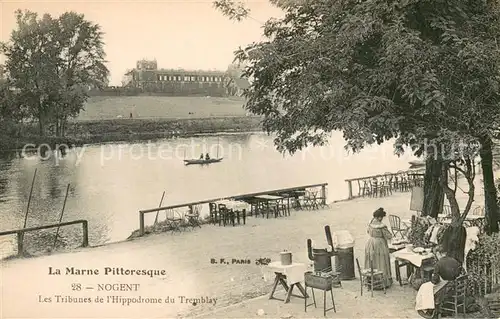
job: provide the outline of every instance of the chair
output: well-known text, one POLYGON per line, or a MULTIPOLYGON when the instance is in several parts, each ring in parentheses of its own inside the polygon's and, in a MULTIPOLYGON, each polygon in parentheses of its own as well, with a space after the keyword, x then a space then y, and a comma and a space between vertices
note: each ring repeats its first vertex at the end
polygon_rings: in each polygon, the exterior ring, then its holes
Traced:
POLYGON ((402 238, 406 238, 406 235, 408 230, 408 226, 401 222, 401 220, 399 216, 393 215, 389 215, 389 220, 392 232, 395 237, 398 233, 400 234, 402 238))
POLYGON ((210 223, 212 224, 216 224, 218 220, 217 215, 217 204, 212 202, 210 204, 209 202, 210 219, 210 223))
POLYGON ((475 208, 473 211, 472 215, 477 216, 485 216, 485 212, 484 207, 480 206, 476 207, 475 208))
POLYGON ((193 206, 191 211, 187 214, 185 215, 187 219, 187 225, 192 227, 193 229, 196 227, 197 227, 201 228, 200 217, 201 206, 199 205, 195 205, 197 206, 193 206))
POLYGON ((377 197, 379 196, 380 188, 380 184, 377 178, 375 177, 370 181, 371 187, 371 196, 373 197, 377 197))
POLYGON ((398 185, 399 183, 399 189, 401 192, 405 192, 409 190, 409 185, 407 172, 403 171, 399 171, 396 173, 400 176, 399 180, 398 185))
POLYGON ((319 206, 317 200, 317 195, 318 191, 316 190, 311 190, 307 191, 306 189, 306 193, 304 197, 304 204, 303 206, 312 210, 315 209, 319 209, 319 206))
POLYGON ((457 317, 459 308, 462 308, 462 313, 466 313, 466 294, 468 278, 468 274, 463 274, 457 278, 453 281, 451 290, 450 291, 451 298, 445 299, 441 304, 439 308, 441 312, 443 311, 449 311, 453 313, 455 318, 457 317))
POLYGON ((166 218, 167 228, 169 228, 172 232, 173 233, 177 231, 178 232, 182 232, 182 229, 181 229, 184 219, 179 213, 173 210, 167 210, 166 213, 166 218))
POLYGON ((359 194, 360 196, 365 197, 365 195, 370 195, 371 193, 371 186, 367 180, 362 180, 363 184, 361 187, 361 182, 362 181, 358 180, 358 184, 359 194))
POLYGON ((374 288, 378 288, 382 287, 384 291, 384 294, 386 294, 385 279, 384 273, 381 271, 373 268, 373 263, 370 259, 370 269, 361 269, 358 258, 356 258, 356 263, 360 277, 361 297, 363 294, 363 286, 365 283, 370 286, 371 294, 373 298, 373 292, 374 288))

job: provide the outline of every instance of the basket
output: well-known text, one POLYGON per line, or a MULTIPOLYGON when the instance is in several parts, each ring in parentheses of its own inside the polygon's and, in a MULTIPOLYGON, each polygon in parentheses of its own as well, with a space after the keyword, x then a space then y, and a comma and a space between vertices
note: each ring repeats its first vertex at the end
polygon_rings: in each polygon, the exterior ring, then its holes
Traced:
POLYGON ((324 276, 316 275, 309 271, 304 274, 304 278, 305 284, 308 287, 324 290, 330 290, 332 287, 334 283, 334 279, 336 279, 332 276, 324 276))

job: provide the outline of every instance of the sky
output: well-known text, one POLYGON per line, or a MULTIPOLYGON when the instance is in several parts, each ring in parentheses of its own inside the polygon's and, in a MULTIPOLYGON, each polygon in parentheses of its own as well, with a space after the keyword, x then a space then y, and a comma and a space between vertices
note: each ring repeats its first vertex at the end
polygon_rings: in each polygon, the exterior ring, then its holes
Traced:
MULTIPOLYGON (((250 10, 250 18, 240 22, 231 21, 214 8, 211 0, 170 0, 128 1, 124 0, 62 1, 58 0, 48 1, 30 1, 0 0, 0 41, 8 41, 10 34, 16 27, 14 13, 18 9, 34 11, 40 14, 48 13, 56 17, 66 11, 74 11, 84 14, 86 19, 102 26, 109 69, 111 73, 110 85, 120 85, 125 71, 134 68, 137 60, 156 58, 159 68, 174 68, 216 70, 226 70, 234 57, 234 52, 237 48, 262 39, 262 24, 269 18, 282 16, 282 12, 269 4, 267 0, 243 1, 250 10)), ((4 60, 0 57, 0 64, 4 60)))

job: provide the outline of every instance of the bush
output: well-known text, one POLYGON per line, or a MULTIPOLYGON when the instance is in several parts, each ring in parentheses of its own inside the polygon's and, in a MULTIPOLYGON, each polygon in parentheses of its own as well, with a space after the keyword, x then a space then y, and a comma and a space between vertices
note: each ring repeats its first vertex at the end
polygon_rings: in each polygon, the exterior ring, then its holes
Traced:
POLYGON ((482 296, 494 290, 495 286, 498 282, 497 278, 500 276, 500 236, 497 232, 490 235, 484 234, 479 235, 479 239, 475 250, 470 251, 467 257, 467 269, 474 294, 482 296))

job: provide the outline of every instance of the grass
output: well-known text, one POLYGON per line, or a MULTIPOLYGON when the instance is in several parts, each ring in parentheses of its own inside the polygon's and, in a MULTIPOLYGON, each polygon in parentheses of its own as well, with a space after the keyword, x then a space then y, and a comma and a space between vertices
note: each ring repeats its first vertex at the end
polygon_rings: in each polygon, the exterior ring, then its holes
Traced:
POLYGON ((84 109, 76 119, 78 121, 101 120, 107 120, 121 118, 130 118, 131 112, 134 119, 149 119, 168 118, 172 119, 187 118, 203 118, 214 117, 245 116, 247 112, 243 109, 244 99, 233 97, 224 98, 220 97, 173 97, 151 96, 96 96, 90 97, 84 109))
POLYGON ((68 123, 65 139, 49 136, 39 137, 37 125, 27 125, 21 130, 25 133, 13 137, 8 134, 0 136, 0 150, 9 150, 20 149, 27 144, 41 145, 45 143, 53 147, 57 144, 78 145, 108 142, 149 140, 177 136, 187 136, 225 132, 248 132, 261 130, 261 117, 249 116, 243 108, 244 99, 233 97, 173 97, 151 96, 95 96, 90 98, 84 109, 77 118, 68 123))

